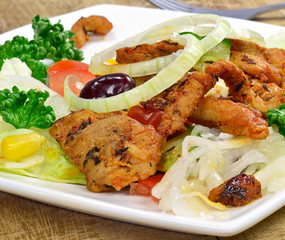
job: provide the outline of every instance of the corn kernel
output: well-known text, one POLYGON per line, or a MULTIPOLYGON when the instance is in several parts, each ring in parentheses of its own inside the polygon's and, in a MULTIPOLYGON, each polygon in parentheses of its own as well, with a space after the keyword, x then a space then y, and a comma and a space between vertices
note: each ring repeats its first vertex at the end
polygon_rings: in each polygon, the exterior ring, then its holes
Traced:
POLYGON ((18 161, 22 159, 26 158, 32 155, 40 150, 42 145, 44 142, 44 137, 36 133, 28 133, 30 134, 25 134, 8 136, 4 138, 3 139, 1 143, 1 149, 2 155, 6 160, 11 161, 18 161))
POLYGON ((105 62, 105 63, 109 65, 114 65, 119 63, 113 58, 110 59, 105 62))

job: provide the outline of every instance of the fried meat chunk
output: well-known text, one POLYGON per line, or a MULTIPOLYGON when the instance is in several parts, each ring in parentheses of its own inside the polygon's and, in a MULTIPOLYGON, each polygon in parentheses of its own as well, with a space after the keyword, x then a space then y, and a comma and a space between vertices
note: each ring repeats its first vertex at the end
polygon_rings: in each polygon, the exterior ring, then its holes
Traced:
POLYGON ((121 48, 116 50, 116 61, 121 64, 125 64, 132 63, 149 60, 158 57, 165 56, 184 48, 184 47, 176 42, 174 42, 170 40, 166 40, 151 44, 143 44, 132 47, 127 47, 121 48))
POLYGON ((216 78, 209 74, 197 72, 193 72, 185 75, 183 79, 171 89, 170 93, 164 98, 167 103, 165 108, 162 114, 161 121, 158 127, 158 131, 161 135, 166 137, 171 135, 178 131, 184 130, 187 119, 191 114, 194 110, 202 97, 214 86, 216 82, 216 78))
POLYGON ((276 68, 268 63, 263 59, 257 56, 252 55, 240 52, 232 51, 230 57, 230 61, 238 66, 241 70, 248 75, 253 78, 258 79, 262 82, 270 83, 274 83, 279 86, 281 85, 284 80, 280 70, 276 68))
POLYGON ((243 103, 252 107, 258 110, 265 115, 268 110, 272 108, 278 108, 281 104, 285 102, 284 94, 284 90, 280 87, 273 83, 263 83, 257 80, 253 80, 247 77, 245 73, 233 63, 225 60, 219 60, 206 67, 205 71, 210 74, 212 74, 225 80, 226 84, 229 88, 229 94, 233 101, 243 103))
MULTIPOLYGON (((96 120, 81 130, 70 139, 69 135, 70 131, 63 127, 65 122, 72 124, 72 120, 80 116, 81 110, 65 117, 56 122, 51 128, 50 133, 60 144, 66 153, 78 167, 80 171, 86 175, 87 183, 87 188, 91 191, 96 192, 107 191, 113 188, 118 191, 132 183, 138 180, 147 178, 156 173, 156 167, 160 159, 163 146, 165 139, 159 135, 151 125, 144 125, 129 117, 124 112, 118 112, 115 114, 99 114, 95 113, 95 115, 96 120)), ((92 116, 94 113, 89 111, 92 116)))
POLYGON ((106 35, 113 27, 112 23, 105 17, 103 16, 92 15, 88 17, 82 17, 72 25, 71 31, 75 33, 76 35, 72 38, 75 42, 75 46, 78 48, 82 48, 85 44, 86 42, 90 40, 90 36, 87 32, 91 32, 97 35, 106 35))
POLYGON ((211 201, 215 202, 219 202, 225 205, 228 205, 236 207, 245 205, 252 201, 262 197, 261 190, 261 185, 259 181, 252 175, 240 174, 230 179, 221 185, 211 190, 208 197, 211 201))
POLYGON ((268 124, 262 117, 261 113, 258 111, 241 103, 235 103, 228 99, 219 99, 212 97, 208 96, 201 99, 196 110, 195 110, 188 119, 189 121, 194 123, 199 124, 210 127, 220 128, 223 132, 238 136, 245 136, 254 139, 264 139, 269 135, 268 124))
POLYGON ((281 70, 283 77, 285 76, 285 51, 284 49, 274 48, 266 48, 258 45, 258 44, 248 41, 241 40, 237 39, 229 39, 232 45, 231 50, 234 51, 242 52, 248 54, 254 55, 264 59, 267 62, 276 68, 281 70))

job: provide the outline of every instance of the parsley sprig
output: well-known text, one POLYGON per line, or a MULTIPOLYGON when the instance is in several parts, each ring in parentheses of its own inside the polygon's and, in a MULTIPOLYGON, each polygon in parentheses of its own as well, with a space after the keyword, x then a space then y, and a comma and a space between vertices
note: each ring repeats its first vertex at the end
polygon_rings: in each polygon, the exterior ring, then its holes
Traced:
POLYGON ((83 60, 83 52, 74 48, 76 43, 72 40, 69 40, 75 35, 71 30, 64 31, 63 25, 59 22, 53 25, 47 18, 42 18, 38 15, 33 18, 32 22, 32 26, 34 33, 33 40, 29 41, 27 38, 20 36, 16 36, 11 40, 7 41, 2 45, 0 45, 0 71, 5 59, 10 59, 14 57, 21 59, 21 61, 25 62, 32 71, 32 76, 37 79, 45 83, 45 79, 47 76, 47 66, 43 64, 40 60, 47 59, 51 59, 56 62, 62 59, 70 59, 79 61, 83 60))
POLYGON ((267 120, 269 125, 275 124, 278 126, 280 134, 282 134, 285 138, 285 103, 282 103, 278 109, 271 109, 267 112, 265 116, 266 116, 267 120))
POLYGON ((31 89, 27 92, 21 91, 14 85, 11 92, 9 89, 0 90, 0 114, 5 122, 12 124, 16 128, 24 128, 28 129, 32 127, 35 127, 43 129, 50 127, 56 119, 54 111, 51 106, 45 106, 44 103, 49 96, 48 91, 42 92, 35 89, 31 89))

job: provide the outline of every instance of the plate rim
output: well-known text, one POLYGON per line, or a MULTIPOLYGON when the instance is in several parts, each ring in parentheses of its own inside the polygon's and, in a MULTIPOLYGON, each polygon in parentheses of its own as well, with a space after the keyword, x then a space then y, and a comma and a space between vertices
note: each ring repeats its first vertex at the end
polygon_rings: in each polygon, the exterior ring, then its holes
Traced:
MULTIPOLYGON (((115 217, 111 211, 106 212, 99 208, 92 208, 92 212, 81 206, 76 208, 72 203, 65 204, 62 200, 55 197, 50 193, 59 193, 60 196, 75 196, 76 199, 82 200, 82 198, 90 204, 90 198, 86 199, 85 197, 46 188, 39 186, 35 186, 29 182, 19 181, 23 178, 31 178, 4 172, 0 172, 0 190, 16 195, 55 206, 99 216, 113 219, 167 230, 198 234, 204 234, 216 236, 233 236, 251 227, 267 217, 285 205, 285 190, 271 195, 275 196, 270 203, 271 207, 262 213, 259 211, 261 207, 257 207, 252 211, 257 214, 250 218, 250 222, 248 222, 248 218, 249 212, 233 219, 212 224, 212 221, 201 221, 209 223, 207 227, 199 225, 200 221, 195 218, 177 216, 159 212, 154 212, 138 209, 115 205, 95 199, 91 200, 96 202, 99 206, 103 208, 107 206, 113 211, 115 207, 127 211, 127 215, 123 216, 116 211, 115 217), (160 224, 157 220, 157 216, 172 216, 161 220, 164 225, 160 224), (141 215, 144 219, 135 218, 131 213, 132 211, 141 215), (20 190, 18 189, 11 188, 11 184, 15 184, 22 187, 20 190), (181 221, 181 226, 177 226, 173 227, 173 223, 177 223, 177 219, 181 221), (14 175, 20 178, 18 181, 12 178, 14 175), (50 197, 48 202, 45 197, 50 197), (189 221, 190 223, 191 228, 189 229, 189 221)), ((102 8, 118 8, 131 10, 138 9, 151 12, 168 12, 175 13, 172 11, 164 10, 153 8, 148 8, 133 6, 110 4, 100 4, 49 18, 52 20, 83 12, 87 10, 102 8)), ((5 39, 5 35, 10 35, 20 30, 30 27, 31 23, 14 29, 1 34, 0 39, 5 39)), ((284 27, 266 23, 255 22, 253 23, 262 26, 274 26, 278 29, 285 29, 284 27)), ((226 20, 242 22, 249 22, 249 20, 244 20, 226 17, 224 17, 226 20)), ((40 179, 35 179, 40 185, 41 181, 48 182, 40 179)), ((51 182, 54 184, 65 184, 51 182)), ((267 201, 265 205, 269 205, 267 201)))

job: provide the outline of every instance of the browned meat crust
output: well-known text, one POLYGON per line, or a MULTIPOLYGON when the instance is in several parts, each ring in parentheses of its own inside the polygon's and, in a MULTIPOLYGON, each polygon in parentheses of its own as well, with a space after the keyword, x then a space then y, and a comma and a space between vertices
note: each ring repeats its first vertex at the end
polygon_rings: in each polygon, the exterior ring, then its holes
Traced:
POLYGON ((132 63, 149 60, 154 58, 163 56, 168 55, 179 50, 180 49, 184 48, 184 47, 176 42, 174 42, 170 40, 166 40, 151 44, 143 44, 132 47, 127 47, 116 50, 116 61, 121 64, 125 64, 132 63))
POLYGON ((237 176, 230 179, 218 187, 211 190, 208 197, 211 201, 215 202, 219 202, 225 205, 228 205, 236 207, 245 205, 254 200, 262 197, 261 190, 261 185, 259 181, 253 176, 244 174, 241 174, 237 176))
POLYGON ((81 133, 84 128, 91 124, 95 122, 99 119, 99 120, 115 114, 123 114, 118 112, 114 112, 106 114, 102 114, 96 113, 92 111, 83 109, 70 114, 69 115, 58 120, 53 124, 49 131, 50 135, 57 140, 60 144, 63 150, 69 157, 73 159, 77 159, 80 155, 80 151, 76 152, 70 147, 69 142, 73 141, 75 136, 81 133))
POLYGON ((158 127, 158 132, 162 135, 166 137, 171 135, 178 131, 184 130, 187 119, 191 114, 196 107, 202 97, 214 86, 216 82, 216 78, 209 74, 197 72, 193 72, 192 74, 186 74, 182 80, 172 88, 170 93, 165 97, 167 104, 162 114, 161 121, 158 127))
POLYGON ((258 45, 252 42, 248 41, 241 40, 235 39, 230 39, 232 45, 232 49, 233 51, 237 51, 257 56, 263 59, 270 64, 276 68, 280 70, 283 77, 283 81, 282 86, 284 90, 285 88, 284 84, 285 78, 285 51, 284 49, 274 48, 265 48, 258 45))
POLYGON ((75 23, 73 25, 71 29, 72 32, 76 33, 75 37, 73 39, 75 42, 75 46, 78 48, 82 48, 85 44, 86 42, 90 40, 90 35, 89 37, 88 32, 93 32, 94 34, 101 35, 106 35, 113 27, 112 23, 106 18, 103 16, 90 15, 92 16, 86 17, 82 17, 75 23))
MULTIPOLYGON (((128 117, 122 111, 115 114, 97 114, 87 110, 83 110, 74 113, 63 118, 55 123, 51 128, 50 133, 60 144, 65 152, 86 176, 88 189, 95 192, 106 191, 113 188, 119 190, 133 182, 141 179, 145 179, 156 173, 156 167, 160 159, 162 149, 165 139, 158 134, 152 126, 145 126, 133 119, 128 117), (80 114, 89 112, 96 119, 77 132, 70 139, 70 133, 74 131, 72 125, 74 119, 80 118, 80 114), (64 127, 67 122, 68 127, 64 127)), ((85 114, 81 119, 86 122, 85 114)), ((77 123, 75 128, 79 129, 77 123)), ((75 123, 81 122, 81 120, 75 123)))
POLYGON ((274 83, 279 86, 281 85, 283 81, 283 77, 280 70, 276 68, 268 63, 263 59, 257 56, 252 55, 240 52, 232 51, 230 57, 230 61, 235 64, 248 75, 252 77, 253 78, 258 79, 262 82, 270 83, 274 83))
POLYGON ((217 99, 213 97, 205 97, 200 100, 197 108, 191 115, 188 120, 197 124, 201 124, 205 126, 212 127, 216 127, 220 128, 223 132, 238 136, 245 136, 254 139, 264 139, 269 135, 268 124, 262 117, 260 112, 249 107, 241 103, 235 103, 230 100, 226 99, 217 99))
POLYGON ((284 94, 284 90, 278 86, 274 83, 263 83, 257 80, 253 80, 248 78, 243 71, 239 68, 233 63, 228 61, 223 60, 219 60, 206 67, 205 71, 210 74, 212 74, 225 80, 226 84, 229 88, 229 94, 233 101, 243 103, 252 107, 258 110, 265 115, 268 110, 272 108, 278 108, 281 104, 285 102, 284 94))

